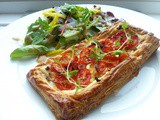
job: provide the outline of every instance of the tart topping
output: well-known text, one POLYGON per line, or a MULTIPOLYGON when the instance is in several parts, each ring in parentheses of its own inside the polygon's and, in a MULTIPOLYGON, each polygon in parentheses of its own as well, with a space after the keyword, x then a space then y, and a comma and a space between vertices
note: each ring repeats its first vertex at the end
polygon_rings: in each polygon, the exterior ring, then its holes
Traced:
POLYGON ((80 85, 84 86, 82 85, 88 85, 90 82, 91 78, 91 74, 89 70, 85 68, 83 69, 82 69, 77 73, 76 78, 77 83, 79 78, 80 82, 80 85))
POLYGON ((61 73, 65 71, 64 70, 61 65, 55 62, 54 61, 51 65, 51 68, 50 68, 52 72, 57 72, 61 73))
POLYGON ((93 63, 95 60, 95 58, 88 57, 92 54, 93 54, 95 46, 93 45, 88 47, 87 47, 82 50, 80 54, 80 57, 81 63, 86 64, 93 63))
POLYGON ((105 73, 103 72, 107 69, 105 68, 108 67, 105 61, 103 60, 104 61, 100 60, 102 61, 98 61, 95 66, 96 69, 98 73, 105 73))
POLYGON ((60 61, 62 65, 62 66, 67 67, 69 63, 69 61, 70 61, 72 57, 72 53, 70 52, 62 54, 62 58, 61 56, 60 61))
POLYGON ((100 81, 99 77, 103 76, 104 73, 111 70, 111 69, 115 67, 123 61, 129 58, 129 52, 135 48, 138 44, 138 36, 135 34, 131 33, 125 30, 128 28, 128 24, 125 23, 121 25, 121 29, 110 37, 105 39, 101 41, 95 40, 90 40, 90 38, 87 39, 88 43, 87 47, 83 48, 78 56, 75 55, 75 45, 74 47, 73 45, 71 50, 62 54, 62 57, 51 64, 51 68, 50 68, 52 72, 56 72, 57 74, 54 81, 58 89, 63 90, 71 90, 75 89, 75 93, 80 89, 85 87, 90 84, 93 80, 100 81), (94 70, 96 72, 90 72, 94 70), (96 76, 96 78, 93 77, 96 76))
POLYGON ((62 75, 58 75, 57 77, 56 75, 54 82, 58 89, 63 90, 71 90, 75 89, 75 85, 69 82, 66 77, 62 75))

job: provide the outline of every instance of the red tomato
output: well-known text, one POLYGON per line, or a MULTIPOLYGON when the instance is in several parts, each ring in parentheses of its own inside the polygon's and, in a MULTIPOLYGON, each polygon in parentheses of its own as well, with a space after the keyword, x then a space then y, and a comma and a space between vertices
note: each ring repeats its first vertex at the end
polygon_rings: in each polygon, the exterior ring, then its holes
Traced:
POLYGON ((71 90, 75 89, 75 85, 69 82, 65 76, 59 75, 57 77, 56 75, 54 82, 57 88, 61 90, 71 90))
POLYGON ((125 35, 124 31, 119 31, 114 35, 117 37, 121 36, 125 36, 125 35))
POLYGON ((133 45, 136 46, 138 45, 138 36, 136 35, 132 35, 131 38, 132 39, 134 40, 133 45))
POLYGON ((127 51, 128 50, 132 49, 138 45, 138 36, 136 35, 132 35, 131 38, 133 41, 132 42, 128 41, 125 45, 124 47, 127 51))
POLYGON ((105 61, 98 61, 95 66, 96 69, 98 73, 103 73, 104 71, 107 67, 107 65, 105 61))
POLYGON ((113 44, 114 42, 110 39, 104 39, 106 40, 100 43, 101 44, 101 48, 103 52, 106 52, 113 51, 113 44))
POLYGON ((78 69, 79 61, 78 57, 76 56, 75 56, 71 64, 71 66, 74 70, 78 69))
POLYGON ((64 68, 61 67, 63 66, 61 66, 57 63, 54 62, 51 64, 51 68, 50 68, 52 72, 60 72, 58 73, 64 72, 64 68))
POLYGON ((107 68, 111 69, 112 68, 119 64, 120 62, 120 58, 115 56, 116 55, 110 55, 112 54, 104 56, 103 60, 107 62, 106 63, 107 68))
POLYGON ((126 50, 131 50, 133 47, 133 42, 128 42, 130 41, 126 42, 126 43, 123 48, 126 50))
POLYGON ((79 60, 78 65, 78 69, 82 69, 86 68, 86 64, 87 65, 83 60, 79 60))
POLYGON ((119 61, 119 57, 115 57, 117 56, 111 54, 104 56, 103 60, 109 61, 111 62, 115 61, 113 62, 118 61, 119 61))
POLYGON ((120 62, 121 62, 129 57, 129 54, 127 53, 122 53, 124 54, 120 54, 119 58, 120 56, 120 62))
POLYGON ((115 34, 116 38, 117 41, 117 39, 121 41, 120 42, 122 45, 127 39, 125 34, 124 31, 120 31, 115 34))
POLYGON ((64 53, 60 59, 60 61, 63 67, 64 65, 64 67, 68 66, 69 63, 72 57, 72 52, 66 52, 68 53, 64 53))
POLYGON ((91 75, 90 71, 87 69, 86 68, 79 70, 79 71, 76 76, 76 79, 77 83, 79 79, 80 81, 80 85, 88 85, 90 83, 91 75))
POLYGON ((119 63, 117 62, 106 62, 107 69, 108 68, 110 69, 114 67, 119 63))
POLYGON ((95 46, 90 46, 88 47, 83 49, 80 53, 80 59, 81 63, 85 64, 92 63, 95 61, 95 58, 90 58, 90 54, 91 56, 94 51, 95 46))

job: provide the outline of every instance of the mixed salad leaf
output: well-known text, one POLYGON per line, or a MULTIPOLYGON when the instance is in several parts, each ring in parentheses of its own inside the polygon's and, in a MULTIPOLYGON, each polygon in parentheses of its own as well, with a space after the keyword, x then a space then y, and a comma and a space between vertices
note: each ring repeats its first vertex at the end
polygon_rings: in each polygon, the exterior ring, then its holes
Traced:
MULTIPOLYGON (((102 12, 100 7, 94 6, 93 9, 89 9, 84 7, 73 5, 65 4, 64 6, 52 8, 48 10, 45 10, 43 13, 44 18, 40 18, 40 17, 33 23, 28 27, 28 30, 25 38, 23 47, 15 49, 11 54, 10 56, 12 59, 16 59, 28 56, 46 55, 48 56, 63 52, 63 49, 80 42, 82 40, 88 37, 92 37, 93 36, 99 32, 104 30, 104 29, 118 21, 111 12, 102 12)), ((125 25, 122 27, 126 27, 125 25)))
POLYGON ((11 58, 14 59, 15 59, 27 56, 35 56, 45 54, 49 52, 50 50, 46 47, 42 45, 29 45, 19 48, 15 49, 10 55, 11 58))

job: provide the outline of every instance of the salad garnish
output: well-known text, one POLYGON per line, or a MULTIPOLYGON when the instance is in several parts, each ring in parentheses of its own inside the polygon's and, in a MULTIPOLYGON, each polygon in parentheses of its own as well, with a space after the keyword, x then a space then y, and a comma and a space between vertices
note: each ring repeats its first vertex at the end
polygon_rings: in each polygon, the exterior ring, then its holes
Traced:
POLYGON ((113 14, 114 13, 108 12, 102 12, 100 7, 95 6, 91 9, 84 7, 73 5, 65 4, 64 6, 56 7, 46 10, 42 11, 43 17, 40 17, 33 23, 28 27, 28 30, 24 40, 23 47, 19 48, 18 48, 11 53, 10 57, 13 59, 17 59, 28 56, 35 56, 44 55, 51 56, 55 54, 53 53, 61 53, 61 49, 64 49, 69 47, 77 43, 78 43, 84 39, 88 36, 91 37, 98 33, 98 32, 102 31, 109 26, 115 23, 112 21, 116 19, 113 14), (36 53, 29 53, 31 52, 35 51, 34 52, 36 53), (38 52, 36 51, 37 49, 38 47, 38 52))

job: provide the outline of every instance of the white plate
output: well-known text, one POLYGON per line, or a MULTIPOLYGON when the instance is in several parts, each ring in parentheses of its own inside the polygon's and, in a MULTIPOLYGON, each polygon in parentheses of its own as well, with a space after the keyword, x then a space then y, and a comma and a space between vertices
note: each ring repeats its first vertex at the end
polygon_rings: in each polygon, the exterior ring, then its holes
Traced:
MULTIPOLYGON (((26 33, 27 27, 31 23, 37 19, 41 15, 41 11, 36 13, 32 14, 18 20, 0 31, 0 49, 1 53, 0 64, 1 77, 0 82, 0 120, 54 120, 55 118, 47 106, 37 93, 33 89, 28 82, 26 78, 27 72, 36 65, 35 59, 23 61, 12 61, 9 56, 12 51, 16 48, 22 45, 22 42, 17 42, 12 39, 12 37, 18 37, 23 39, 26 33)), ((109 120, 143 120, 141 119, 150 120, 160 120, 159 110, 160 112, 160 73, 160 49, 145 63, 138 76, 126 85, 118 92, 105 101, 101 106, 95 109, 82 119, 89 120, 100 120, 104 119, 109 120)), ((137 12, 122 8, 110 6, 101 5, 103 11, 110 11, 114 13, 116 17, 124 19, 131 24, 142 28, 148 31, 153 32, 156 36, 160 38, 160 23, 152 18, 143 14, 137 12)), ((93 5, 83 5, 90 7, 93 5)))

